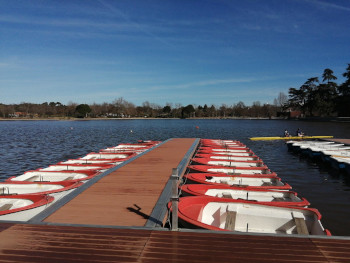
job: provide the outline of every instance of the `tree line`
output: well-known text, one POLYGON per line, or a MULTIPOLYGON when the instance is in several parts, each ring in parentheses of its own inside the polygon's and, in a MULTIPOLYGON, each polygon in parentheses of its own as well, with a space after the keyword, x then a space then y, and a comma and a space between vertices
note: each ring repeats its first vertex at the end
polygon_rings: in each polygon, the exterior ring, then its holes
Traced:
POLYGON ((271 104, 258 101, 253 102, 252 105, 245 105, 244 102, 240 101, 231 105, 224 104, 220 105, 197 105, 191 104, 184 106, 179 103, 167 103, 164 107, 146 100, 139 107, 121 97, 116 99, 112 103, 92 104, 79 104, 71 102, 66 105, 59 102, 46 102, 39 104, 25 102, 18 104, 4 104, 0 103, 0 117, 5 118, 50 118, 54 117, 67 118, 77 117, 82 118, 88 117, 93 118, 132 118, 136 117, 147 118, 189 118, 193 117, 204 118, 238 118, 242 117, 259 118, 269 118, 281 116, 288 117, 291 111, 300 111, 305 117, 312 116, 350 116, 350 63, 343 75, 345 78, 345 82, 339 85, 335 81, 337 78, 331 69, 325 69, 322 75, 321 83, 317 77, 310 78, 299 88, 289 88, 288 96, 281 91, 271 104))
POLYGON ((289 88, 289 98, 288 103, 284 106, 287 107, 297 109, 301 111, 304 116, 316 116, 327 117, 331 116, 348 117, 350 116, 350 63, 346 69, 346 70, 342 75, 345 79, 345 81, 339 85, 335 81, 337 78, 332 70, 328 68, 323 71, 321 82, 318 77, 311 77, 297 89, 293 88, 289 88))
MULTIPOLYGON (((79 104, 71 102, 67 105, 57 102, 47 102, 40 104, 29 103, 11 104, 10 105, 0 104, 0 117, 5 118, 51 118, 55 117, 68 118, 74 117, 77 118, 83 118, 87 117, 94 118, 131 118, 135 117, 146 118, 189 118, 193 117, 214 118, 243 117, 259 117, 263 118, 276 116, 278 111, 282 108, 282 103, 278 104, 277 98, 274 105, 266 104, 261 104, 258 100, 248 107, 241 101, 230 106, 223 104, 219 106, 215 105, 194 105, 190 104, 185 106, 179 103, 173 104, 168 102, 164 107, 147 101, 143 102, 141 106, 137 106, 121 97, 115 100, 111 103, 93 104, 79 104)), ((285 97, 286 101, 286 96, 281 93, 280 96, 285 97)))

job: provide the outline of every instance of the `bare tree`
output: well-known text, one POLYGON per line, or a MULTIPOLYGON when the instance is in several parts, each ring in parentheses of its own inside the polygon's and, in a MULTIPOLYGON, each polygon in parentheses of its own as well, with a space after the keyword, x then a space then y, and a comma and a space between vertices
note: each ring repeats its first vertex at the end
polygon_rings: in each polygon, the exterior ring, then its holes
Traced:
POLYGON ((277 98, 277 104, 276 106, 283 108, 288 102, 288 97, 285 93, 281 92, 280 92, 277 98))

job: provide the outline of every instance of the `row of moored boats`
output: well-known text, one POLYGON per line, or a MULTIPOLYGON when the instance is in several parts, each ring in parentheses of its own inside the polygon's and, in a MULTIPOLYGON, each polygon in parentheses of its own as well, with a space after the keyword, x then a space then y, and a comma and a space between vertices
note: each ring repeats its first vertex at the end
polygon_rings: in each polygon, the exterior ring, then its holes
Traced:
POLYGON ((188 168, 188 173, 183 176, 183 183, 180 188, 181 196, 178 206, 179 221, 184 227, 193 228, 200 228, 213 230, 273 234, 330 235, 329 231, 324 229, 320 221, 321 215, 317 209, 309 208, 310 203, 305 199, 298 196, 296 192, 291 191, 291 186, 283 181, 264 164, 262 160, 243 144, 238 141, 202 139, 198 148, 188 168))
POLYGON ((319 159, 328 164, 334 169, 346 171, 350 175, 350 146, 339 143, 328 141, 298 141, 300 142, 292 141, 286 141, 288 149, 294 152, 303 154, 308 156, 313 159, 319 159))
POLYGON ((3 182, 0 182, 0 220, 23 221, 27 221, 66 195, 70 193, 82 185, 89 180, 139 154, 153 147, 160 143, 157 141, 140 141, 135 144, 121 144, 115 147, 103 149, 98 152, 92 152, 81 158, 76 159, 72 159, 55 164, 48 167, 26 172, 20 175, 12 177, 3 182))

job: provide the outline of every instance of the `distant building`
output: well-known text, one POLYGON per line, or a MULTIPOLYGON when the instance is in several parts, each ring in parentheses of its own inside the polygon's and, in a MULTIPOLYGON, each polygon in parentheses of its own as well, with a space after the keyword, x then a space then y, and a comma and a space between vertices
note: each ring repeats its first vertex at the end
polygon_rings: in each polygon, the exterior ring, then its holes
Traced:
POLYGON ((290 111, 289 113, 289 117, 292 118, 299 118, 303 117, 303 115, 301 111, 290 111))
POLYGON ((15 112, 11 114, 9 114, 9 117, 16 118, 21 118, 28 117, 28 113, 26 112, 15 112))
POLYGON ((277 112, 277 117, 292 118, 303 118, 304 116, 302 112, 297 110, 291 109, 293 108, 289 108, 285 111, 277 112))

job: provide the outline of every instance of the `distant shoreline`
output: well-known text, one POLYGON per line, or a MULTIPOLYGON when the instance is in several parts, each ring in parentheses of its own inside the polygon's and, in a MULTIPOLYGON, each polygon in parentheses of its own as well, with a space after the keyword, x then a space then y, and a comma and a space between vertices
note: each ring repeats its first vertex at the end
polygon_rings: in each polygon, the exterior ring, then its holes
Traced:
MULTIPOLYGON (((218 119, 225 120, 278 120, 299 121, 303 121, 312 122, 316 121, 323 122, 339 122, 350 123, 350 117, 344 117, 322 118, 315 117, 313 118, 288 119, 281 117, 274 117, 270 118, 262 117, 193 117, 191 118, 185 118, 188 120, 220 120, 218 119)), ((65 118, 59 117, 54 117, 50 118, 0 118, 0 121, 78 121, 109 120, 172 120, 176 119, 180 120, 182 118, 156 118, 152 117, 146 118, 142 117, 120 118, 73 118, 69 117, 65 118)))
MULTIPOLYGON (((66 118, 56 117, 58 118, 52 117, 54 118, 0 118, 0 121, 81 121, 102 120, 167 120, 182 119, 180 118, 156 118, 152 117, 146 118, 142 117, 120 118, 66 118)), ((205 120, 218 119, 235 119, 240 120, 238 119, 247 120, 284 120, 284 118, 270 118, 248 117, 224 117, 226 118, 220 117, 193 117, 191 118, 187 118, 185 119, 194 120, 201 120, 201 119, 205 120)))
POLYGON ((123 120, 142 119, 160 119, 158 118, 0 118, 0 121, 82 121, 101 120, 123 120))

